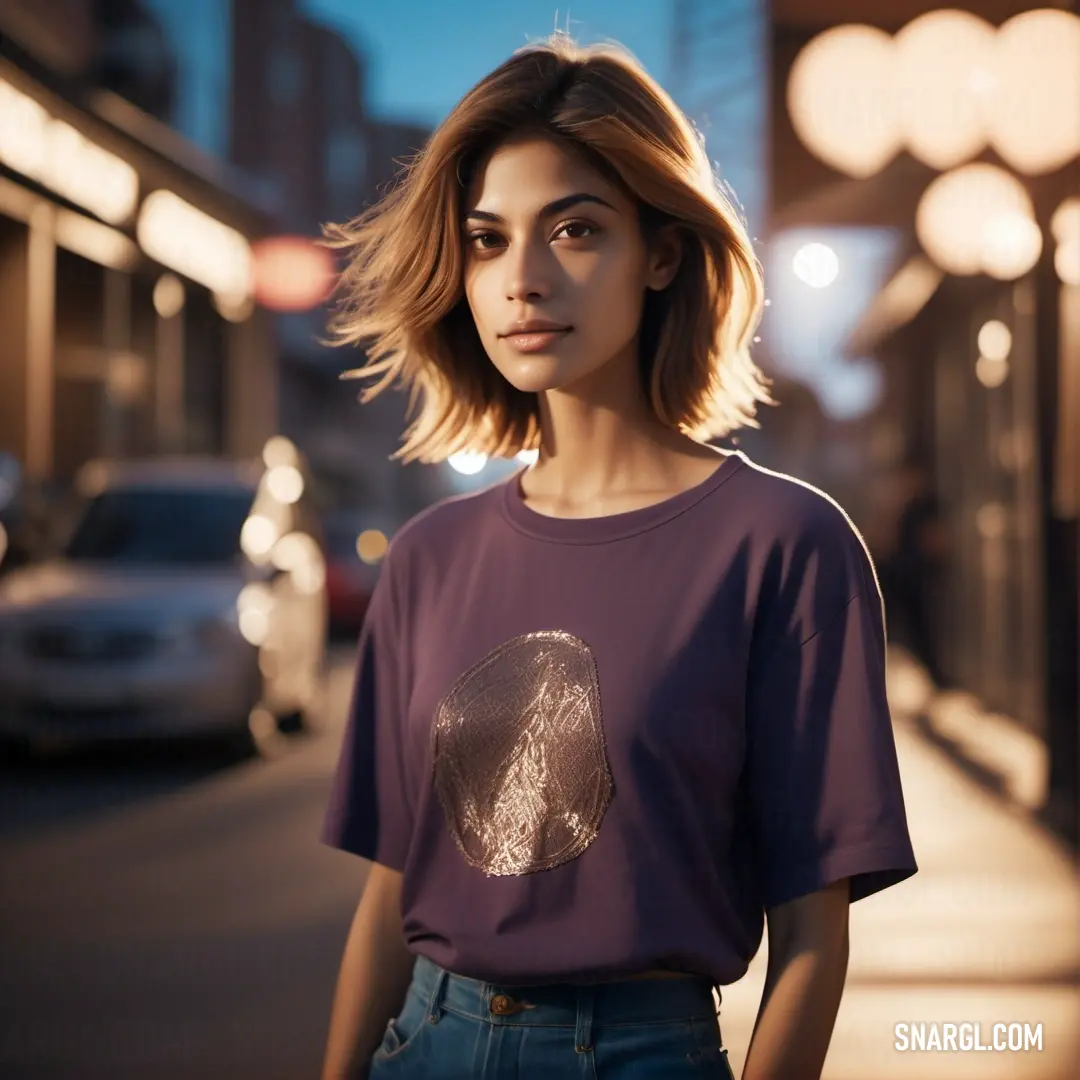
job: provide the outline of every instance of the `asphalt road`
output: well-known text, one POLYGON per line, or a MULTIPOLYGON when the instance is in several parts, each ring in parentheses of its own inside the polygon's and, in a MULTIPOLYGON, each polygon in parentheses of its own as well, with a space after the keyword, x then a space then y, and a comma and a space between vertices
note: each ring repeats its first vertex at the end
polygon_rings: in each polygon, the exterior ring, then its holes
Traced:
POLYGON ((203 751, 123 752, 0 765, 0 1077, 10 1080, 296 1080, 318 1076, 336 971, 345 934, 363 884, 365 863, 322 846, 317 839, 347 704, 350 654, 347 649, 334 656, 323 719, 315 733, 288 738, 271 758, 230 764, 203 751))

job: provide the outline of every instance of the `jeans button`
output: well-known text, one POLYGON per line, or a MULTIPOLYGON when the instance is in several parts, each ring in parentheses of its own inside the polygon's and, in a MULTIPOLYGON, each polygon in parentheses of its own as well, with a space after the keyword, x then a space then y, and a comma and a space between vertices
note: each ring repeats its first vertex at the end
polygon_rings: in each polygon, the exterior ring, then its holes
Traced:
POLYGON ((492 997, 490 1004, 490 1010, 493 1014, 502 1016, 511 1015, 519 1010, 517 1004, 513 999, 506 995, 502 994, 497 994, 492 997))

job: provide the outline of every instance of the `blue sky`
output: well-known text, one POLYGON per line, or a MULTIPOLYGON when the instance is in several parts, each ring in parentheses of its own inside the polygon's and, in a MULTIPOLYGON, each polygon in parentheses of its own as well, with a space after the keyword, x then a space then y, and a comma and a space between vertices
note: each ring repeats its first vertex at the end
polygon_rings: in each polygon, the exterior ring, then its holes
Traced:
MULTIPOLYGON (((761 223, 765 182, 760 140, 764 138, 765 70, 760 70, 761 90, 741 100, 738 114, 720 115, 718 131, 712 133, 688 102, 680 101, 672 67, 674 0, 578 0, 568 6, 544 0, 465 0, 456 4, 435 0, 365 0, 301 0, 310 17, 341 31, 367 61, 365 93, 370 112, 435 127, 470 87, 522 45, 550 34, 558 26, 583 44, 612 38, 630 50, 652 75, 671 92, 705 131, 710 153, 724 157, 720 168, 755 227, 761 223), (734 135, 734 145, 719 146, 721 131, 734 135)), ((733 42, 706 54, 700 74, 703 84, 736 68, 753 71, 756 53, 750 42, 733 42)), ((764 20, 754 0, 728 0, 727 9, 733 26, 747 27, 754 19, 764 20)), ((698 12, 716 21, 715 0, 700 0, 698 12)))
POLYGON ((584 43, 612 37, 628 48, 662 84, 668 76, 672 0, 583 0, 559 7, 548 0, 467 0, 463 3, 448 3, 443 0, 303 0, 303 8, 314 18, 341 31, 369 60, 366 91, 372 112, 435 126, 474 83, 528 41, 548 35, 557 27, 566 30, 568 13, 572 36, 584 43))

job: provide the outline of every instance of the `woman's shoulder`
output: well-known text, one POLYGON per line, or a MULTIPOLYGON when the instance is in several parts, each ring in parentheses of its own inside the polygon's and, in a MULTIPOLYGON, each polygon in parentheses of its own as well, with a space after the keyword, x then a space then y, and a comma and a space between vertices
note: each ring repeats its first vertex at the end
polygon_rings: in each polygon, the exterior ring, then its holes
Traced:
POLYGON ((739 510, 748 511, 751 555, 758 605, 772 630, 762 630, 762 641, 784 638, 803 642, 847 608, 856 597, 862 596, 872 622, 880 618, 880 590, 872 557, 861 533, 839 502, 830 495, 806 481, 756 465, 743 470, 749 504, 739 510))
POLYGON ((800 545, 828 544, 856 540, 861 544, 861 536, 847 512, 831 495, 810 483, 791 475, 767 468, 740 454, 744 468, 739 470, 740 515, 760 540, 800 545))
POLYGON ((429 555, 434 551, 443 551, 467 541, 474 527, 483 523, 495 509, 497 498, 505 482, 501 481, 477 491, 445 497, 424 508, 406 521, 394 534, 390 541, 386 562, 405 563, 418 556, 429 555))

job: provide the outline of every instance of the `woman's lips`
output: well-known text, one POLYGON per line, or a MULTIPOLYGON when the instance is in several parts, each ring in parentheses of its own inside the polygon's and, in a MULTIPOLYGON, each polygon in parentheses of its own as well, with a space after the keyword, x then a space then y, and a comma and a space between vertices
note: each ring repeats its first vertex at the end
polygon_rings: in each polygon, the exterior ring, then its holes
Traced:
POLYGON ((518 333, 506 335, 505 340, 519 352, 533 353, 546 351, 561 338, 573 331, 568 327, 567 329, 536 332, 518 333))

